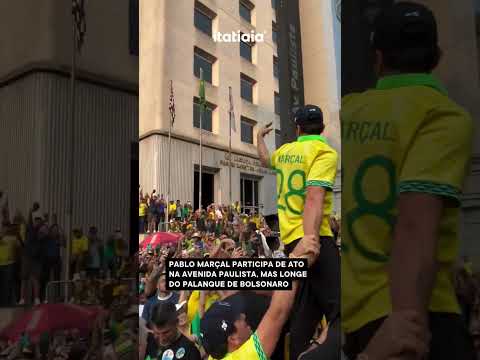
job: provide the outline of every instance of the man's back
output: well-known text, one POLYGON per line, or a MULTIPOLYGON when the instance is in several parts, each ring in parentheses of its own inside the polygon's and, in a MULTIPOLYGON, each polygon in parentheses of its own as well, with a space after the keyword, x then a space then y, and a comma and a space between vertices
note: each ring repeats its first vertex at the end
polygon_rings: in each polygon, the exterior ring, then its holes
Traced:
POLYGON ((457 256, 458 240, 458 201, 467 171, 471 148, 472 122, 468 114, 450 100, 441 86, 429 75, 419 74, 387 77, 379 82, 378 89, 348 96, 343 99, 341 116, 343 149, 342 156, 343 166, 342 217, 345 223, 342 233, 342 318, 344 329, 348 332, 355 331, 369 322, 385 316, 391 312, 389 281, 386 267, 389 257, 397 211, 396 203, 397 195, 402 192, 419 192, 433 194, 448 199, 447 206, 441 219, 437 255, 439 269, 430 304, 430 311, 456 313, 458 309, 450 277, 450 268, 457 256))
POLYGON ((284 145, 272 154, 271 162, 272 168, 277 172, 277 205, 282 241, 287 244, 303 237, 303 215, 306 187, 310 185, 322 186, 328 189, 325 197, 322 222, 320 230, 320 236, 333 236, 328 221, 328 217, 332 213, 333 203, 333 196, 332 192, 336 174, 337 162, 337 154, 333 148, 329 146, 325 138, 320 135, 306 135, 299 137, 296 142, 288 143, 284 145))

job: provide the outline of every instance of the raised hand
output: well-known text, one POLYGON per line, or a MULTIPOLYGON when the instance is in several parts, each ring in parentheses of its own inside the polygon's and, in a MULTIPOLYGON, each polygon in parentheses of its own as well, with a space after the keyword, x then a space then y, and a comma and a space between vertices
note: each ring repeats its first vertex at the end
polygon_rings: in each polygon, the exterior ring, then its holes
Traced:
POLYGON ((266 125, 267 126, 262 127, 259 131, 258 136, 264 137, 268 134, 273 130, 272 124, 274 124, 271 122, 266 125))

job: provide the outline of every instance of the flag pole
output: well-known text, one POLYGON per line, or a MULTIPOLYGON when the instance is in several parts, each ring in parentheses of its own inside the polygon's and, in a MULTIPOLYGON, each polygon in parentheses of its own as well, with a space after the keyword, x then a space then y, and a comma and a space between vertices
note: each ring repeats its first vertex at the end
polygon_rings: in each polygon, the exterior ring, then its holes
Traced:
MULTIPOLYGON (((169 206, 171 186, 171 132, 173 117, 174 116, 172 112, 170 112, 171 116, 171 118, 169 122, 168 143, 168 171, 167 190, 166 221, 166 231, 169 231, 169 206)), ((170 83, 171 95, 173 92, 173 82, 171 79, 170 83)))
POLYGON ((232 170, 231 166, 232 160, 232 89, 230 85, 229 87, 229 95, 230 105, 229 120, 230 118, 229 125, 229 205, 233 204, 232 203, 232 173, 231 175, 232 170))
POLYGON ((67 237, 65 260, 65 302, 68 302, 68 283, 70 277, 71 246, 73 239, 73 219, 74 173, 74 162, 75 128, 75 90, 76 68, 76 57, 77 47, 76 40, 77 34, 76 29, 76 25, 73 10, 72 13, 72 50, 71 65, 70 88, 70 110, 71 134, 70 165, 69 173, 70 177, 69 192, 68 217, 69 217, 68 228, 69 233, 67 237))
MULTIPOLYGON (((200 152, 199 173, 199 208, 201 211, 202 207, 202 175, 203 153, 203 126, 202 122, 204 107, 204 103, 201 101, 205 101, 201 99, 200 98, 201 103, 200 106, 200 116, 199 120, 200 124, 200 152)), ((203 85, 203 70, 204 69, 200 68, 200 81, 202 87, 203 85)))

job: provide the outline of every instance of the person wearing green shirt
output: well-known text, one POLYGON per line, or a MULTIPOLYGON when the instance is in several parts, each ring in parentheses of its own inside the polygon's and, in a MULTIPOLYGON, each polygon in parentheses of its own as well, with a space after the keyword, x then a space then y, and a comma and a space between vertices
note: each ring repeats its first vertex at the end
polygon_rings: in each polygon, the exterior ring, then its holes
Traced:
POLYGON ((188 218, 190 214, 190 210, 187 203, 185 203, 182 209, 182 220, 188 219, 188 218))

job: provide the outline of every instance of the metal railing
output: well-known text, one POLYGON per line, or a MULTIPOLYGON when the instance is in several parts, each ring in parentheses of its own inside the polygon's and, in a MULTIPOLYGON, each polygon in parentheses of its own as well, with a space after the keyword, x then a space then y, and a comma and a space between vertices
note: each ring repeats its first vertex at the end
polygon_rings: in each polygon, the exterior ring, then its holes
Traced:
POLYGON ((120 279, 87 279, 63 281, 52 281, 47 283, 45 291, 45 300, 47 303, 82 302, 85 296, 88 300, 93 300, 92 306, 101 300, 102 296, 102 288, 107 284, 113 282, 116 286, 127 285, 127 290, 129 295, 135 295, 138 291, 136 278, 122 278, 120 279))

